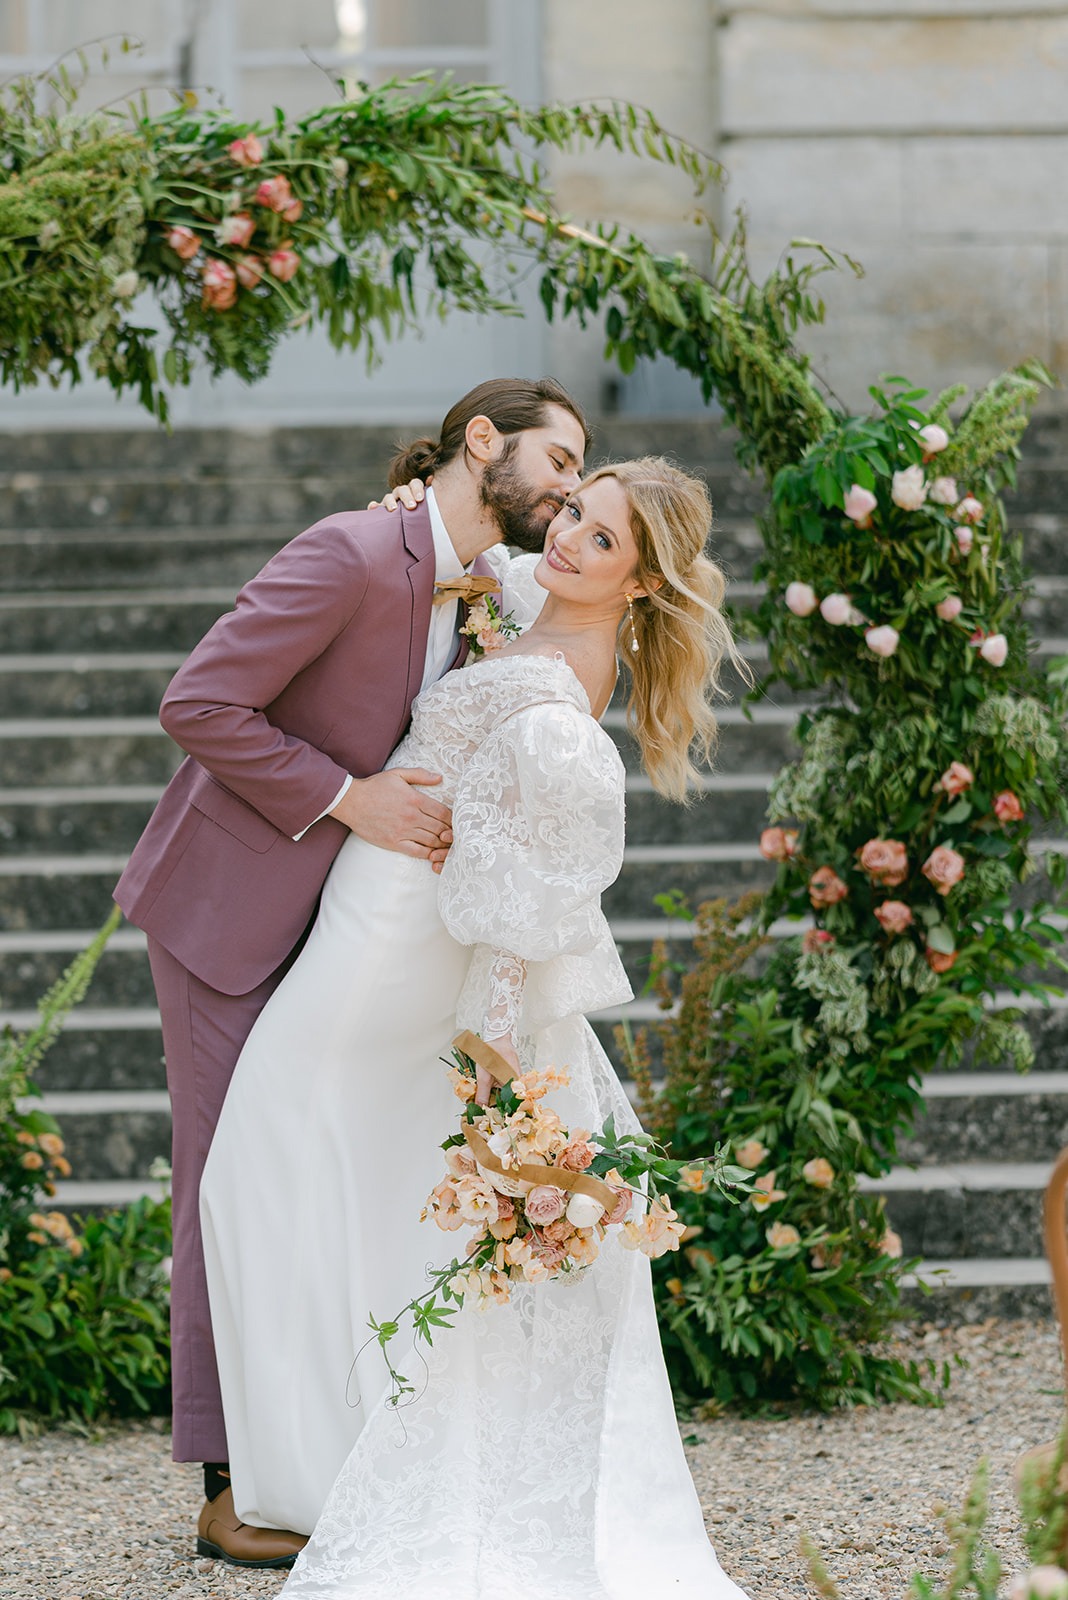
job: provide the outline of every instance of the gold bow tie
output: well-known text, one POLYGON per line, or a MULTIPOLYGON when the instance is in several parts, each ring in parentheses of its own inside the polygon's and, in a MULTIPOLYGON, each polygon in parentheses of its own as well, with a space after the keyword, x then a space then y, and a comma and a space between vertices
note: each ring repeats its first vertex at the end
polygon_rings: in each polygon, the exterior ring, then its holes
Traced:
POLYGON ((500 593, 500 585, 494 577, 465 576, 439 581, 434 584, 433 606, 437 606, 458 600, 470 605, 490 594, 500 593))

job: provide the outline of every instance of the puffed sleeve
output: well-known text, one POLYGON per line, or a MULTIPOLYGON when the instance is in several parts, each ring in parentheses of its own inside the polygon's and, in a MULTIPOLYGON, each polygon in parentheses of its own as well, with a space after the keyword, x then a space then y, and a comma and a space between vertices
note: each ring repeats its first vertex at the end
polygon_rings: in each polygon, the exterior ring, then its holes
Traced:
POLYGON ((492 1036, 526 1034, 564 1017, 618 1003, 632 994, 599 902, 601 893, 615 880, 622 864, 624 825, 624 770, 613 743, 594 721, 571 703, 552 701, 527 706, 498 722, 466 767, 453 801, 453 841, 439 883, 439 904, 445 925, 456 940, 474 946, 473 959, 458 1009, 458 1024, 492 1036))
POLYGON ((503 614, 511 618, 521 632, 525 632, 539 615, 548 592, 535 581, 533 573, 541 558, 539 554, 521 554, 510 557, 503 545, 497 545, 484 552, 483 559, 491 568, 501 585, 502 590, 500 604, 503 614))

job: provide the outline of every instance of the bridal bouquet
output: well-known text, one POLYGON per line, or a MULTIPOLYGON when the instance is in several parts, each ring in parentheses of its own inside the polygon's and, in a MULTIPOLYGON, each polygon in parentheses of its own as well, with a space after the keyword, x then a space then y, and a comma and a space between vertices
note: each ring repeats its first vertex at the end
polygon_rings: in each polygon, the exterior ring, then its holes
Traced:
POLYGON ((446 1174, 428 1198, 422 1217, 448 1232, 471 1228, 464 1255, 429 1273, 430 1284, 391 1321, 369 1325, 385 1353, 394 1387, 393 1404, 412 1391, 410 1383, 389 1364, 387 1346, 399 1331, 401 1318, 410 1311, 416 1338, 431 1344, 433 1328, 446 1326, 469 1295, 481 1308, 509 1302, 513 1281, 531 1284, 574 1277, 590 1269, 609 1230, 618 1230, 619 1243, 653 1258, 678 1249, 686 1228, 658 1183, 741 1191, 751 1187, 751 1173, 728 1164, 720 1146, 709 1159, 685 1162, 671 1159, 649 1134, 617 1132, 611 1117, 599 1131, 566 1127, 546 1100, 551 1090, 568 1085, 568 1074, 551 1067, 514 1077, 500 1054, 469 1030, 455 1039, 450 1079, 463 1107, 458 1131, 444 1141, 446 1174), (486 1107, 475 1103, 477 1065, 488 1070, 496 1086, 494 1101, 486 1107))

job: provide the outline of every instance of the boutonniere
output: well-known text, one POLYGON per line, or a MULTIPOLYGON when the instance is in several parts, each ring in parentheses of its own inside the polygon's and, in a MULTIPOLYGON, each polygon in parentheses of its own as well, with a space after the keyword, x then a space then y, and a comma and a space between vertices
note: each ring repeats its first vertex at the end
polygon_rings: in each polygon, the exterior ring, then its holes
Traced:
POLYGON ((477 658, 502 648, 507 641, 518 636, 521 630, 511 613, 503 613, 492 595, 488 595, 469 607, 464 625, 458 631, 468 638, 470 652, 477 658))

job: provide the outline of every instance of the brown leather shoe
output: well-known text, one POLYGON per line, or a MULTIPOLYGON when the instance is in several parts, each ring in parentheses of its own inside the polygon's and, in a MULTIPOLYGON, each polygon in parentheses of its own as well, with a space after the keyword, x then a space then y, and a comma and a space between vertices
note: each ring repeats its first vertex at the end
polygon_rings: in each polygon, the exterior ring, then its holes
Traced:
POLYGON ((213 1500, 205 1502, 198 1520, 197 1554, 226 1562, 235 1566, 261 1568, 286 1568, 292 1565, 297 1555, 307 1542, 306 1536, 285 1530, 266 1529, 244 1523, 237 1518, 234 1506, 232 1489, 227 1488, 213 1500))

